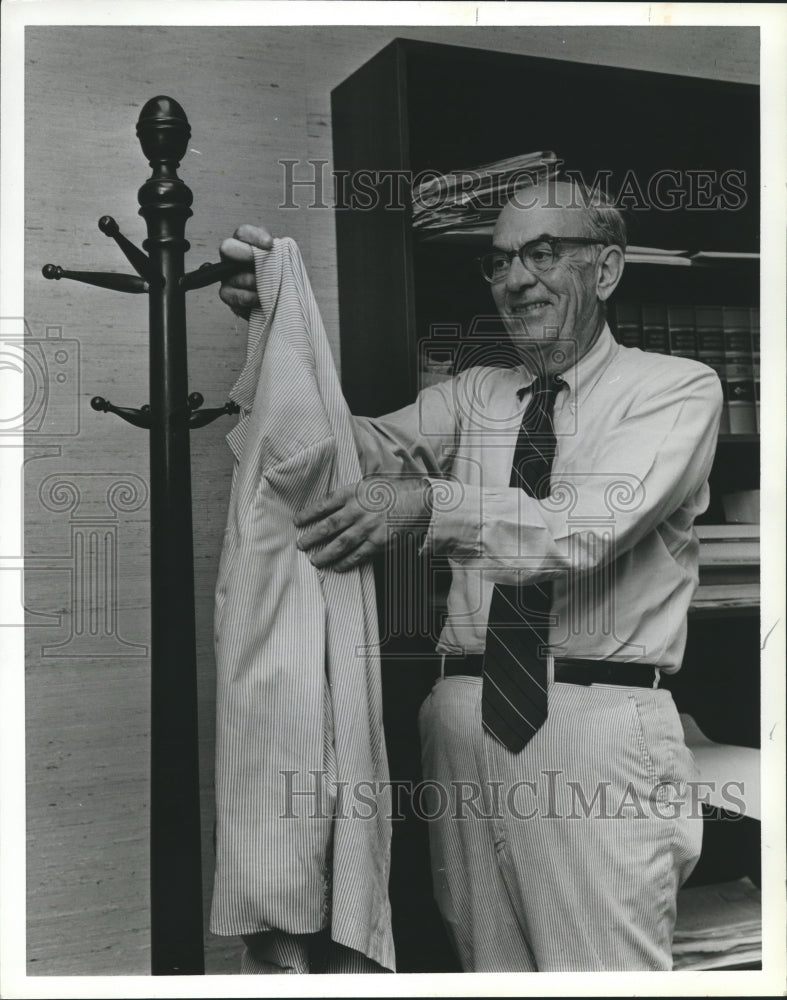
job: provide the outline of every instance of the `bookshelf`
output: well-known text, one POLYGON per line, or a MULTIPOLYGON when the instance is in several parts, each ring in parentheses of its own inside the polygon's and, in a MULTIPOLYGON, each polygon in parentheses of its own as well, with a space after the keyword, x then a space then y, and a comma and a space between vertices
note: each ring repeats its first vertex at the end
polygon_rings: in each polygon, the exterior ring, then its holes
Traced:
MULTIPOLYGON (((612 304, 610 326, 622 340, 618 311, 622 305, 642 338, 643 307, 665 351, 701 352, 727 382, 744 367, 746 414, 728 407, 711 476, 711 504, 700 520, 705 526, 725 523, 724 496, 759 489, 759 442, 754 411, 754 351, 759 301, 759 92, 752 86, 396 39, 332 92, 334 170, 376 175, 380 182, 369 205, 337 205, 336 220, 343 390, 353 412, 375 416, 412 402, 427 377, 439 377, 483 360, 472 346, 478 328, 496 323, 489 289, 477 273, 474 257, 489 243, 490 231, 452 232, 413 230, 409 197, 391 198, 391 177, 470 168, 533 150, 554 150, 565 166, 589 181, 603 175, 610 194, 628 192, 629 240, 633 247, 674 250, 665 257, 633 251, 612 304), (670 173, 675 206, 669 211, 635 189, 670 173), (432 372, 423 371, 423 360, 434 348, 432 372), (670 339, 670 315, 679 328, 670 339)), ((759 605, 756 561, 744 582, 704 578, 691 612, 684 669, 666 682, 676 700, 713 740, 756 747, 759 737, 759 605)), ((382 677, 393 776, 418 775, 416 713, 434 678, 418 669, 418 657, 433 650, 433 638, 411 635, 386 638, 382 677)), ((404 878, 428 878, 428 868, 404 875, 405 851, 411 860, 427 841, 405 845, 395 830, 392 900, 405 971, 447 971, 454 967, 439 943, 431 965, 422 965, 417 940, 431 914, 429 892, 417 901, 397 899, 397 858, 404 878)), ((393 582, 378 578, 382 617, 393 582)))

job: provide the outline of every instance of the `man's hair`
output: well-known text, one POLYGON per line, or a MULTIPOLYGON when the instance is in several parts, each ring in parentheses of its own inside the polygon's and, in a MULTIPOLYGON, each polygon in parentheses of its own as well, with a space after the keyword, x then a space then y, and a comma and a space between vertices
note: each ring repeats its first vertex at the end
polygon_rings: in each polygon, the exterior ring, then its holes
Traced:
POLYGON ((627 227, 624 213, 616 207, 613 201, 597 186, 589 190, 581 180, 573 177, 558 178, 541 181, 533 186, 542 190, 549 189, 548 200, 549 204, 583 212, 589 236, 595 238, 606 245, 615 245, 625 250, 627 243, 627 227))
POLYGON ((608 245, 615 245, 625 250, 627 243, 627 228, 625 218, 622 212, 601 195, 592 198, 592 204, 587 206, 586 211, 589 235, 608 245))
POLYGON ((627 227, 624 214, 604 192, 597 186, 589 190, 581 180, 574 178, 558 179, 558 184, 571 186, 571 205, 581 207, 585 212, 589 237, 596 237, 605 244, 618 246, 625 250, 627 242, 627 227))

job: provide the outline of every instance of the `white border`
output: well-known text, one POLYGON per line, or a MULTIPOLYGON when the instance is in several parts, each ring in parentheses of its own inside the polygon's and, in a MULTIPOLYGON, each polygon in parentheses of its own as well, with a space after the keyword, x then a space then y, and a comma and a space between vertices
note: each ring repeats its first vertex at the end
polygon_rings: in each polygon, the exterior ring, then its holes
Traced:
MULTIPOLYGON (((276 977, 271 981, 241 976, 169 977, 27 977, 25 970, 25 822, 23 630, 0 627, 0 703, 2 707, 0 789, 2 796, 0 870, 0 995, 11 997, 145 997, 258 996, 296 996, 522 995, 524 991, 546 995, 782 995, 785 990, 785 855, 784 581, 785 299, 785 215, 784 178, 787 174, 785 67, 787 63, 787 4, 699 4, 589 3, 581 4, 289 2, 285 0, 125 0, 121 2, 38 0, 7 0, 2 5, 2 184, 0 188, 0 316, 23 316, 24 178, 24 26, 29 25, 277 25, 342 24, 487 26, 492 25, 758 25, 762 28, 763 326, 769 362, 763 369, 763 538, 763 638, 762 747, 764 775, 763 822, 764 971, 727 973, 579 974, 540 973, 532 977, 469 974, 332 977, 276 977)), ((18 511, 16 467, 7 449, 0 447, 0 483, 5 491, 2 510, 18 511)), ((21 523, 18 515, 0 519, 0 553, 21 552, 21 523)))

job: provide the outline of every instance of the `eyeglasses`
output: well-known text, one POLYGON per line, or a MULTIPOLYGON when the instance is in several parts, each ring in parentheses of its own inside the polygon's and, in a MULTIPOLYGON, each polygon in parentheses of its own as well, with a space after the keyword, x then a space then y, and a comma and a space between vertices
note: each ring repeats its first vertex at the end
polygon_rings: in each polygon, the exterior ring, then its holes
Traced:
POLYGON ((490 283, 496 283, 505 279, 509 272, 514 256, 518 257, 525 268, 534 273, 542 273, 548 271, 556 263, 560 256, 560 246, 565 245, 589 246, 594 245, 605 246, 604 242, 597 239, 584 237, 542 237, 527 243, 514 251, 493 250, 478 259, 483 277, 490 283))

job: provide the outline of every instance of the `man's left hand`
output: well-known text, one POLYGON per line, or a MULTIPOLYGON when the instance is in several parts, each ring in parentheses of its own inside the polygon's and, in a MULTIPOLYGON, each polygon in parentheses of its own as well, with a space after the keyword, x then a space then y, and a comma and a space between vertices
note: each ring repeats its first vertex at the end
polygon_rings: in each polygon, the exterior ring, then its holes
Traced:
POLYGON ((293 521, 297 528, 309 526, 297 542, 299 549, 308 551, 324 544, 322 550, 311 552, 310 561, 318 568, 330 567, 340 573, 353 569, 389 546, 395 539, 397 530, 416 526, 427 527, 431 514, 429 501, 430 489, 428 481, 423 479, 394 479, 375 476, 366 478, 355 484, 344 487, 300 512, 293 521))

